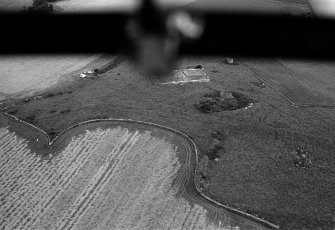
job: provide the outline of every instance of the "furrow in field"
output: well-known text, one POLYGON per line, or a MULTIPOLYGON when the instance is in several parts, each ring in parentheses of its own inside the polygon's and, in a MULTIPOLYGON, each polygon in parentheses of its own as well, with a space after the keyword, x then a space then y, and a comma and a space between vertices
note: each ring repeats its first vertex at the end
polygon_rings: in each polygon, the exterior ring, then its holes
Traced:
MULTIPOLYGON (((43 210, 40 212, 36 212, 34 216, 36 220, 40 218, 43 215, 44 211, 48 210, 49 206, 51 206, 53 202, 59 195, 63 190, 65 190, 70 183, 73 177, 78 174, 83 165, 89 160, 92 152, 88 150, 87 145, 85 148, 81 149, 76 148, 76 145, 73 146, 74 149, 73 154, 70 155, 74 156, 69 158, 72 159, 68 161, 66 156, 70 154, 64 154, 64 158, 60 161, 66 167, 62 167, 63 171, 62 169, 58 174, 60 175, 55 179, 57 185, 54 189, 54 192, 45 197, 44 202, 39 202, 36 208, 38 210, 43 210), (69 165, 63 162, 70 162, 69 165)), ((87 132, 83 138, 86 140, 91 138, 91 133, 87 132)), ((74 142, 79 142, 84 143, 86 142, 81 139, 74 142)), ((65 152, 66 153, 71 152, 71 149, 65 152)), ((33 221, 32 225, 36 224, 33 221)))
POLYGON ((55 145, 65 140, 68 145, 49 161, 43 161, 34 153, 30 152, 26 141, 18 137, 7 129, 0 129, 0 159, 7 163, 0 169, 1 187, 6 194, 0 193, 0 229, 78 229, 82 230, 103 229, 228 229, 229 219, 217 209, 210 205, 205 205, 204 199, 194 196, 186 186, 192 178, 193 163, 191 158, 193 153, 192 146, 169 133, 154 131, 154 132, 134 130, 117 126, 116 128, 97 129, 70 136, 60 137, 55 141, 55 145), (182 161, 178 158, 179 154, 187 154, 181 157, 182 161))
POLYGON ((112 152, 108 157, 107 161, 100 169, 83 192, 76 201, 71 209, 71 213, 68 215, 68 219, 62 220, 62 224, 58 229, 70 229, 76 222, 85 211, 96 195, 106 182, 110 176, 112 177, 113 172, 121 159, 122 161, 122 157, 133 144, 137 142, 138 136, 137 131, 135 134, 131 134, 127 137, 130 139, 123 139, 123 142, 119 145, 120 149, 116 147, 117 152, 112 151, 112 152), (125 146, 122 148, 123 144, 125 146))

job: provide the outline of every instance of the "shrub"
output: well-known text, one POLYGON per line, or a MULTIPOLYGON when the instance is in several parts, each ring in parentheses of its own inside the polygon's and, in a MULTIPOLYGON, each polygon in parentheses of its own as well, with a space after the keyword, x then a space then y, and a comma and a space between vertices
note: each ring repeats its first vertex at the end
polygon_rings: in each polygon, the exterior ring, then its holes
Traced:
POLYGON ((219 151, 222 150, 223 150, 223 146, 221 145, 216 145, 208 151, 206 155, 207 155, 209 160, 213 160, 217 158, 219 158, 220 154, 219 156, 219 151))
POLYGON ((48 93, 45 97, 45 98, 49 98, 54 96, 54 93, 48 93))
POLYGON ((204 99, 200 101, 196 104, 193 106, 199 110, 204 113, 210 113, 229 110, 234 110, 244 108, 250 105, 250 103, 253 103, 253 100, 242 94, 236 92, 232 92, 231 91, 230 96, 226 96, 222 95, 222 92, 217 90, 212 91, 214 92, 207 93, 203 95, 204 99))

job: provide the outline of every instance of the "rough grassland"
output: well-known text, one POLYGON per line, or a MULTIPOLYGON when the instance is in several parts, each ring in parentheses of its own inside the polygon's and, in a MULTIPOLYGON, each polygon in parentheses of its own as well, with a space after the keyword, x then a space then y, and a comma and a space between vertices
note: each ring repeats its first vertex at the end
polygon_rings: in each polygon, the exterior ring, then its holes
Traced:
POLYGON ((223 149, 219 151, 219 160, 211 162, 207 168, 208 187, 203 188, 206 193, 220 202, 242 208, 280 225, 284 229, 316 229, 317 225, 329 230, 334 224, 335 192, 335 163, 333 154, 335 133, 334 126, 335 111, 331 109, 303 108, 295 108, 269 87, 260 87, 259 80, 239 65, 224 65, 224 59, 216 58, 205 59, 184 59, 180 68, 192 67, 201 64, 210 78, 211 82, 168 86, 155 83, 136 73, 126 61, 98 78, 78 79, 59 89, 59 92, 72 91, 72 93, 59 95, 54 90, 55 96, 26 102, 17 100, 15 107, 7 110, 24 120, 34 117, 33 123, 48 132, 59 132, 72 125, 85 120, 102 117, 127 118, 155 122, 183 131, 191 136, 203 154, 207 153, 213 141, 211 133, 217 130, 224 134, 223 149), (214 90, 221 90, 225 92, 239 92, 256 101, 254 108, 206 114, 200 112, 192 106, 202 99, 204 93, 212 92, 214 90), (307 150, 312 161, 311 168, 299 168, 294 165, 291 152, 300 146, 307 150))
POLYGON ((0 221, 0 229, 127 229, 175 229, 179 228, 188 229, 210 229, 214 228, 207 216, 207 210, 200 205, 192 203, 177 195, 179 183, 171 186, 181 166, 176 155, 176 148, 166 140, 153 137, 150 132, 132 132, 125 128, 118 127, 113 129, 97 129, 72 137, 65 148, 50 160, 43 160, 30 150, 25 140, 17 136, 6 128, 0 128, 0 162, 1 166, 0 221))

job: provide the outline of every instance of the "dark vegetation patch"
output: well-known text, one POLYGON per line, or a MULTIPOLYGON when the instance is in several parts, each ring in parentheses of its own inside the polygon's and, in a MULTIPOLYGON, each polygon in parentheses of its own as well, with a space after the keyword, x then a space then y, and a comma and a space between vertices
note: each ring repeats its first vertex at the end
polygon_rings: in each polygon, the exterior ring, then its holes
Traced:
POLYGON ((221 154, 222 156, 224 152, 224 136, 220 131, 216 131, 212 133, 211 132, 212 142, 212 143, 208 150, 206 154, 209 160, 215 160, 219 158, 221 154))
POLYGON ((48 134, 50 137, 52 139, 56 137, 57 133, 52 127, 49 132, 48 133, 48 134))
POLYGON ((211 163, 208 158, 207 155, 205 155, 201 157, 200 160, 197 165, 198 172, 195 176, 195 180, 194 178, 195 183, 200 190, 204 192, 205 191, 207 190, 210 185, 210 175, 209 177, 210 172, 210 168, 212 168, 211 163))
POLYGON ((59 96, 66 94, 70 94, 74 91, 70 90, 65 90, 67 91, 54 92, 48 93, 44 95, 41 96, 44 98, 49 98, 59 96))
POLYGON ((250 83, 259 88, 266 88, 266 84, 262 81, 258 81, 256 82, 252 82, 250 83))
POLYGON ((6 113, 13 115, 16 115, 18 111, 17 109, 13 109, 15 110, 11 110, 6 113))
POLYGON ((24 7, 23 9, 23 13, 50 13, 54 11, 53 5, 49 3, 54 2, 58 1, 56 0, 33 0, 33 2, 32 6, 28 7, 24 7))
POLYGON ((224 111, 228 111, 235 110, 247 107, 248 106, 255 101, 252 100, 252 99, 240 93, 236 92, 232 92, 225 95, 224 92, 217 90, 214 91, 209 93, 207 93, 203 95, 203 99, 201 100, 196 104, 194 104, 194 107, 198 109, 200 111, 204 113, 210 113, 224 111))
POLYGON ((25 104, 29 102, 34 101, 41 99, 51 98, 64 95, 73 93, 73 91, 71 90, 61 90, 57 92, 51 92, 42 94, 37 96, 25 98, 24 100, 20 100, 16 102, 17 105, 22 103, 25 104))
POLYGON ((300 147, 299 147, 294 151, 293 150, 292 154, 294 158, 294 160, 293 161, 295 166, 300 167, 307 168, 305 167, 310 167, 312 164, 311 160, 307 151, 300 147))
MULTIPOLYGON (((98 75, 103 74, 115 68, 123 62, 123 58, 119 56, 117 57, 109 63, 106 65, 97 70, 98 75)), ((120 75, 120 73, 116 74, 119 75, 120 75)))
POLYGON ((26 117, 24 117, 23 121, 24 119, 27 123, 28 122, 32 124, 35 124, 36 122, 36 118, 37 118, 35 114, 32 114, 30 115, 26 117))
POLYGON ((43 97, 46 98, 54 97, 56 95, 53 93, 48 93, 48 94, 43 97))
POLYGON ((107 119, 110 117, 101 115, 97 115, 95 116, 94 116, 90 119, 107 119))
POLYGON ((27 103, 32 99, 29 98, 25 98, 23 101, 23 103, 27 103))
POLYGON ((214 144, 214 146, 213 146, 208 150, 207 155, 209 159, 210 160, 214 160, 219 158, 220 156, 219 151, 222 151, 224 149, 223 145, 219 144, 214 144))
POLYGON ((68 109, 67 109, 62 111, 61 110, 60 114, 65 114, 70 112, 72 110, 68 109))

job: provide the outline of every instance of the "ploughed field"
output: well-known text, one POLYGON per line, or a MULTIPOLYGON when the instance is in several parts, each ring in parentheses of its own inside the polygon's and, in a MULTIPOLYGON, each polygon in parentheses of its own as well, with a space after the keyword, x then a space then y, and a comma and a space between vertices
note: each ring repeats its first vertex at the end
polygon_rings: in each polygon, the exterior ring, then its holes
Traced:
POLYGON ((57 139, 51 147, 46 147, 45 138, 41 137, 33 143, 28 142, 23 136, 28 135, 34 135, 29 128, 23 129, 19 137, 9 126, 0 128, 0 229, 6 229, 189 229, 231 229, 237 225, 244 229, 266 229, 257 224, 232 214, 208 202, 196 192, 193 182, 193 172, 195 164, 195 153, 192 145, 183 137, 170 131, 141 124, 133 124, 106 121, 88 124, 71 129, 57 139), (41 153, 35 153, 33 145, 41 145, 41 153))
MULTIPOLYGON (((0 56, 0 69, 1 73, 0 82, 0 93, 7 95, 20 95, 30 93, 34 93, 37 91, 48 88, 55 85, 63 79, 76 73, 81 70, 88 70, 99 67, 107 63, 110 59, 105 58, 100 54, 93 55, 27 55, 5 56, 0 56)), ((6 97, 0 95, 0 100, 2 100, 6 97)))
POLYGON ((33 1, 31 0, 1 0, 0 3, 0 11, 4 10, 9 11, 19 11, 23 9, 23 7, 27 7, 32 5, 33 1))

